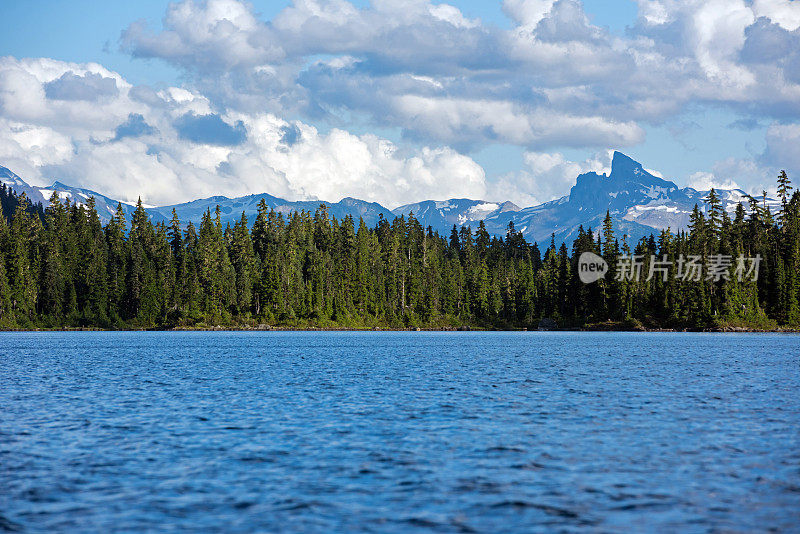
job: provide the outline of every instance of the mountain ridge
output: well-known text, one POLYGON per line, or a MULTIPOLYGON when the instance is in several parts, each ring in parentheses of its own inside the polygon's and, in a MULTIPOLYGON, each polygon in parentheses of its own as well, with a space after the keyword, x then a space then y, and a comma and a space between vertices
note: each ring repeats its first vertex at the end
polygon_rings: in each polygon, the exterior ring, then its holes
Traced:
MULTIPOLYGON (((621 152, 614 151, 610 173, 585 172, 579 175, 567 195, 538 205, 521 208, 510 201, 499 202, 462 198, 442 200, 426 200, 401 206, 390 210, 378 203, 346 196, 337 202, 310 200, 290 201, 264 193, 231 198, 221 195, 175 204, 145 208, 153 222, 166 222, 171 218, 173 208, 183 224, 198 223, 203 213, 219 206, 223 224, 237 222, 243 211, 252 224, 261 199, 270 208, 285 215, 302 210, 313 212, 322 204, 326 205, 329 215, 341 219, 349 215, 355 219, 362 218, 368 226, 374 226, 382 216, 386 219, 413 214, 424 227, 430 227, 446 237, 454 225, 476 227, 483 220, 490 235, 505 236, 509 222, 529 241, 547 246, 551 239, 569 244, 577 235, 579 227, 599 229, 606 212, 611 215, 617 235, 631 243, 669 228, 673 232, 686 229, 695 204, 705 211, 703 199, 708 193, 688 187, 680 188, 673 182, 652 174, 639 163, 621 152)), ((94 195, 100 220, 106 222, 114 213, 119 202, 129 220, 136 206, 118 201, 91 190, 72 186, 56 181, 49 187, 33 187, 7 168, 0 166, 0 181, 19 193, 25 193, 32 202, 48 205, 50 195, 55 191, 81 204, 94 195)), ((717 190, 726 211, 732 212, 746 197, 745 192, 739 189, 717 190)), ((768 204, 775 207, 776 201, 768 198, 768 204)))

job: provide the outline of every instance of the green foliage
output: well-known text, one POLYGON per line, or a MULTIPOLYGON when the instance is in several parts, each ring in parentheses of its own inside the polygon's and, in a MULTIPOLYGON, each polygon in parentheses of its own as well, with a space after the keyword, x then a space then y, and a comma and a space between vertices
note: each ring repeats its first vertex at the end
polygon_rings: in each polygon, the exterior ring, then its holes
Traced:
POLYGON ((599 232, 581 228, 570 249, 552 239, 543 254, 509 223, 504 239, 491 237, 482 221, 476 230, 454 227, 446 237, 422 226, 413 214, 390 221, 381 218, 373 229, 360 220, 332 218, 323 204, 313 214, 302 211, 283 215, 260 203, 251 229, 244 213, 235 225, 223 228, 219 211, 204 213, 199 228, 182 224, 175 212, 169 224, 152 224, 140 201, 128 225, 121 205, 103 228, 92 198, 81 206, 53 194, 45 211, 0 186, 0 328, 188 328, 281 326, 299 328, 536 328, 541 318, 555 319, 561 327, 620 328, 774 328, 779 325, 800 326, 800 196, 783 173, 779 178, 781 208, 775 219, 764 201, 750 197, 748 209, 740 205, 730 217, 713 189, 708 195, 706 212, 695 206, 687 233, 666 231, 633 244, 623 235, 618 238, 609 212, 599 232), (731 277, 686 281, 673 268, 662 275, 654 262, 677 262, 678 258, 698 257, 703 264, 720 255, 762 257, 759 280, 731 277), (589 285, 580 282, 578 259, 584 251, 602 256, 611 267, 607 277, 589 285), (617 277, 618 262, 633 253, 643 258, 640 280, 617 277))

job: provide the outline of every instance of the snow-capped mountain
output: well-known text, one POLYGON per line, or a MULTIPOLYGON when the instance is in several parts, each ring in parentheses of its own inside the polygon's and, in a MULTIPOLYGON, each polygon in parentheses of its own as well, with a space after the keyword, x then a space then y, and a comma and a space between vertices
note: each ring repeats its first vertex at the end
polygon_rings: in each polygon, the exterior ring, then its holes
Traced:
MULTIPOLYGON (((390 220, 394 217, 390 211, 379 204, 347 197, 336 203, 317 201, 289 201, 265 194, 233 198, 215 196, 174 205, 145 207, 153 222, 165 222, 171 220, 173 207, 182 223, 199 223, 203 214, 207 209, 213 213, 218 205, 220 209, 222 222, 234 224, 244 211, 251 225, 255 218, 259 202, 264 199, 268 207, 286 215, 294 211, 306 210, 313 213, 323 202, 327 207, 329 214, 340 220, 350 214, 357 222, 360 216, 368 226, 375 226, 380 215, 390 220)), ((136 206, 115 200, 93 191, 87 189, 70 186, 57 181, 48 187, 31 186, 16 174, 4 167, 0 167, 0 182, 4 183, 18 194, 24 193, 35 204, 40 203, 47 208, 52 192, 58 192, 60 198, 83 204, 92 196, 95 198, 96 208, 102 222, 106 223, 116 211, 118 204, 122 206, 126 218, 129 222, 136 206)))
MULTIPOLYGON (((29 185, 17 175, 5 167, 0 167, 0 182, 4 183, 18 194, 24 193, 32 203, 36 204, 40 203, 45 207, 49 205, 49 200, 55 191, 62 200, 68 198, 73 202, 84 204, 90 197, 94 197, 97 211, 102 222, 106 223, 116 211, 118 205, 121 205, 128 221, 135 209, 134 205, 118 201, 91 190, 72 186, 57 181, 48 187, 39 187, 29 185)), ((151 220, 155 222, 164 221, 163 216, 156 212, 151 212, 151 220)))
MULTIPOLYGON (((611 214, 618 237, 627 236, 628 242, 634 242, 644 236, 669 228, 675 231, 685 228, 695 203, 688 194, 689 189, 680 189, 672 182, 655 176, 645 170, 641 164, 619 152, 615 152, 612 159, 611 173, 607 175, 594 172, 581 174, 567 196, 541 205, 521 210, 512 217, 516 227, 528 240, 547 244, 554 233, 556 243, 565 242, 570 243, 577 236, 579 227, 599 229, 607 211, 611 214)), ((500 217, 497 223, 508 224, 508 220, 500 217)), ((699 197, 696 202, 703 204, 699 197)))
POLYGON ((0 167, 0 183, 3 183, 11 189, 15 191, 18 195, 25 194, 30 201, 34 204, 42 203, 46 205, 47 203, 42 194, 39 188, 30 186, 21 178, 9 169, 4 167, 0 167))
MULTIPOLYGON (((505 236, 510 221, 530 241, 546 247, 554 234, 556 245, 565 242, 569 245, 577 236, 579 227, 599 231, 607 210, 612 215, 616 235, 632 244, 642 238, 668 228, 674 232, 687 228, 690 215, 695 205, 705 210, 704 199, 709 192, 677 187, 675 183, 653 175, 639 163, 619 152, 614 152, 610 175, 591 172, 579 175, 568 195, 537 206, 521 208, 510 202, 496 202, 469 199, 429 200, 399 207, 391 211, 378 204, 350 198, 334 203, 319 201, 289 201, 267 194, 252 195, 235 198, 219 196, 173 205, 146 208, 154 222, 169 221, 173 208, 183 223, 198 223, 206 210, 213 211, 219 206, 223 223, 238 221, 243 211, 252 225, 259 202, 263 199, 268 207, 287 215, 294 211, 305 210, 313 213, 321 203, 326 204, 329 214, 340 220, 349 214, 357 223, 360 217, 370 227, 375 225, 381 216, 389 220, 397 216, 413 215, 425 227, 429 226, 444 236, 448 236, 453 226, 470 226, 474 231, 482 219, 490 235, 505 236)), ((106 223, 116 210, 118 202, 93 191, 56 182, 50 187, 33 187, 8 169, 0 166, 0 180, 18 193, 24 193, 35 203, 41 203, 46 207, 53 192, 82 204, 94 195, 101 220, 106 223)), ((717 191, 725 209, 732 213, 740 202, 746 204, 746 193, 738 189, 717 191)), ((131 204, 121 203, 128 221, 135 207, 131 204)), ((779 206, 779 202, 767 198, 767 203, 774 212, 779 206)))
POLYGON ((165 218, 170 220, 174 208, 180 220, 186 222, 191 221, 197 225, 206 209, 212 212, 219 206, 223 225, 229 221, 232 225, 240 219, 243 211, 251 225, 254 221, 257 213, 257 206, 263 198, 268 208, 287 215, 294 211, 304 210, 313 213, 324 203, 328 210, 329 216, 336 217, 339 221, 348 215, 353 217, 357 226, 359 217, 363 219, 366 224, 371 227, 377 223, 380 215, 390 220, 394 217, 391 212, 379 204, 347 197, 336 203, 317 201, 289 201, 266 194, 260 194, 235 198, 231 199, 223 196, 216 196, 180 204, 151 208, 147 210, 151 213, 156 213, 165 218))
POLYGON ((413 213, 414 217, 425 227, 430 226, 440 231, 451 229, 453 225, 460 227, 466 225, 476 227, 481 220, 489 220, 503 213, 519 212, 520 208, 511 202, 497 203, 478 200, 462 199, 451 199, 444 201, 434 201, 430 200, 402 206, 391 211, 396 216, 407 216, 413 213))
MULTIPOLYGON (((441 233, 450 231, 454 224, 476 226, 481 219, 485 221, 486 228, 492 235, 505 236, 509 221, 530 241, 547 246, 554 234, 556 243, 571 243, 577 236, 579 228, 599 230, 607 210, 611 214, 616 234, 621 238, 625 235, 628 243, 634 243, 641 238, 668 228, 674 232, 687 229, 695 203, 705 211, 704 199, 709 191, 698 191, 692 188, 679 188, 675 183, 658 177, 645 170, 641 164, 619 152, 615 152, 612 159, 612 167, 609 175, 592 172, 579 175, 568 195, 540 205, 521 209, 509 202, 496 203, 479 200, 455 199, 444 201, 425 201, 392 210, 395 215, 406 215, 412 212, 425 226, 430 225, 441 233)), ((738 189, 717 191, 725 209, 732 213, 740 202, 746 204, 746 193, 738 189)), ((767 204, 775 211, 779 202, 769 198, 767 204)))

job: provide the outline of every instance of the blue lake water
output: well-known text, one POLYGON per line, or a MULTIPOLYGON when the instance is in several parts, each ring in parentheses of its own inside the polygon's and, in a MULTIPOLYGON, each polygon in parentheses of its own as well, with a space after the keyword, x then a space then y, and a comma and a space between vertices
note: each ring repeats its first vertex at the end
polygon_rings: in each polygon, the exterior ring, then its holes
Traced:
POLYGON ((800 336, 735 334, 338 332, 75 332, 71 333, 0 333, 0 529, 78 531, 202 530, 207 531, 522 532, 541 531, 800 531, 800 336))

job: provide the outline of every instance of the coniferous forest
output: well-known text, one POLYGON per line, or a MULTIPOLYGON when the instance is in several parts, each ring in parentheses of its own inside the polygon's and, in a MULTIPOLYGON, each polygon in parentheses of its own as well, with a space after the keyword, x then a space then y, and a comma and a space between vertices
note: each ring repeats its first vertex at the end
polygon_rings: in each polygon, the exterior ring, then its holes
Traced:
POLYGON ((280 326, 298 328, 536 328, 542 319, 552 319, 559 327, 716 329, 797 327, 800 323, 798 298, 800 259, 800 197, 783 172, 777 181, 781 207, 773 214, 765 200, 750 197, 748 204, 728 214, 712 189, 704 211, 695 206, 688 232, 663 232, 633 244, 614 232, 609 215, 599 232, 587 227, 570 246, 553 242, 544 250, 527 242, 511 224, 504 239, 489 236, 484 226, 454 228, 448 237, 422 227, 413 216, 380 221, 372 228, 349 217, 339 220, 329 217, 323 204, 314 213, 294 212, 286 217, 261 205, 254 222, 243 216, 234 226, 222 226, 219 213, 205 212, 199 227, 181 223, 175 215, 169 224, 152 224, 140 201, 129 222, 121 210, 103 227, 91 198, 84 206, 53 195, 47 208, 33 205, 4 186, 0 187, 0 328, 188 328, 280 326), (694 256, 702 264, 725 255, 735 258, 725 274, 687 279, 676 269, 648 277, 652 262, 694 256), (601 256, 611 268, 606 278, 586 285, 578 277, 578 257, 587 250, 601 256), (737 257, 760 257, 757 279, 733 276, 737 257), (641 277, 624 276, 618 270, 629 255, 641 256, 641 277))

